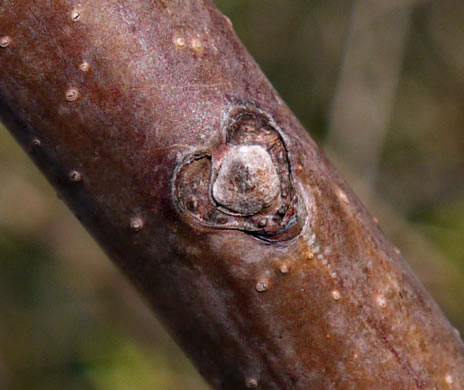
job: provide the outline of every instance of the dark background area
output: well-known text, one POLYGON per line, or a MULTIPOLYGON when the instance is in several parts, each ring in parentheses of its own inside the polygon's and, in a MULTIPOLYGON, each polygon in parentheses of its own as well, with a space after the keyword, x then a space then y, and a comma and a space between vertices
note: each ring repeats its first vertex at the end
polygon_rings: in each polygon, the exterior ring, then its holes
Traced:
MULTIPOLYGON (((399 0, 382 1, 314 0, 218 0, 217 5, 233 22, 237 32, 282 96, 363 200, 456 327, 464 332, 464 49, 464 5, 461 0, 429 1, 399 0)), ((0 389, 40 389, 151 390, 178 389, 199 390, 207 387, 177 347, 173 344, 141 300, 56 196, 50 187, 5 130, 0 128, 0 389)))

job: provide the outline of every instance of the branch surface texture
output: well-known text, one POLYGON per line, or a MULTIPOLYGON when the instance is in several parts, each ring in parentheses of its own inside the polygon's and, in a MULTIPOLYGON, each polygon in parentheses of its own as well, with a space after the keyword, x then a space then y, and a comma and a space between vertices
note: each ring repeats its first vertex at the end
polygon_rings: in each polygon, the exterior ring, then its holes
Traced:
POLYGON ((271 390, 391 389, 464 389, 464 347, 461 340, 395 249, 284 103, 238 39, 229 20, 219 13, 210 0, 46 0, 40 1, 0 0, 0 115, 3 122, 57 190, 83 225, 143 294, 174 337, 214 389, 233 390, 251 388, 271 390))

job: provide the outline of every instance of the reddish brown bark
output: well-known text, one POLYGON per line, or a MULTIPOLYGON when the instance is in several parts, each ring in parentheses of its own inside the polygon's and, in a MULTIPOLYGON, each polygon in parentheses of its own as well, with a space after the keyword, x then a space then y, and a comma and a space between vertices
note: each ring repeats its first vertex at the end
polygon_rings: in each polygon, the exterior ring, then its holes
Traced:
POLYGON ((229 21, 217 11, 209 0, 159 1, 138 0, 36 1, 3 0, 0 4, 0 106, 1 119, 34 160, 79 219, 148 300, 171 333, 215 389, 261 388, 266 389, 464 389, 464 347, 459 337, 409 269, 402 258, 291 113, 238 40, 229 21))

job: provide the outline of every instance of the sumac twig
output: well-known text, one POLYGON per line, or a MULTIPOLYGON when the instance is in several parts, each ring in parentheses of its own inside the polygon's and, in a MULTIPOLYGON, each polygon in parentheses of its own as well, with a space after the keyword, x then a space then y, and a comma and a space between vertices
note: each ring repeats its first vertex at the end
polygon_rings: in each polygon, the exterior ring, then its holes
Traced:
POLYGON ((2 120, 80 220, 147 299, 173 335, 214 388, 234 390, 244 388, 316 390, 327 389, 464 389, 464 349, 459 337, 418 282, 399 254, 285 105, 235 35, 229 21, 207 0, 159 1, 138 0, 30 1, 3 0, 0 5, 0 110, 2 120))

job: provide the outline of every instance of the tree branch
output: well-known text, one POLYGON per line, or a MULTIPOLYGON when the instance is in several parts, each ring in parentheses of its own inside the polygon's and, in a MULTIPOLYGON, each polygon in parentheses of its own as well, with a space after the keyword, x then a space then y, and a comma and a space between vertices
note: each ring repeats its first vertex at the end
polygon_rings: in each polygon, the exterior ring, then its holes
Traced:
POLYGON ((0 110, 2 120, 80 220, 147 299, 174 337, 215 389, 433 389, 464 388, 464 347, 459 337, 371 217, 285 105, 235 35, 229 21, 217 11, 209 0, 160 1, 89 1, 52 0, 45 3, 6 0, 0 6, 0 110))

